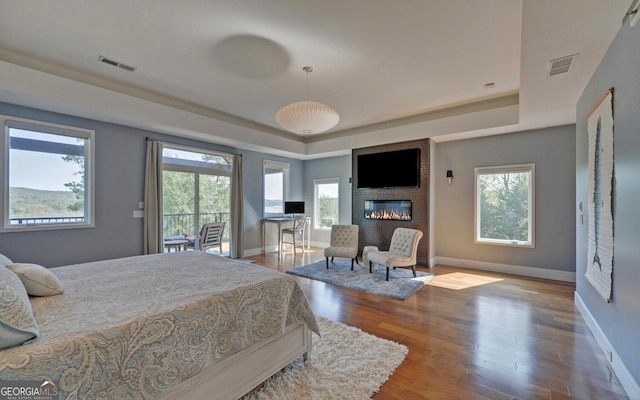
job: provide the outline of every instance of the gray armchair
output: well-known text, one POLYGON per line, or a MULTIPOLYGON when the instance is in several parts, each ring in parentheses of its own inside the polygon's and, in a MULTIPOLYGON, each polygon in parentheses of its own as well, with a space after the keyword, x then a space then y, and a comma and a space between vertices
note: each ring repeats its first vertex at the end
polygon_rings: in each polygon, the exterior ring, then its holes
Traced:
POLYGON ((366 254, 369 263, 370 273, 372 272, 372 267, 373 263, 386 267, 386 280, 389 281, 389 267, 407 267, 411 266, 413 272, 413 276, 416 277, 415 265, 416 264, 418 244, 423 234, 420 230, 405 228, 397 228, 394 232, 391 241, 389 251, 381 251, 374 249, 366 254))
POLYGON ((353 270, 354 261, 357 263, 359 229, 359 225, 332 225, 331 234, 330 245, 331 246, 325 249, 324 253, 326 260, 326 268, 329 269, 329 258, 330 256, 333 263, 334 257, 348 258, 351 259, 351 270, 353 270))

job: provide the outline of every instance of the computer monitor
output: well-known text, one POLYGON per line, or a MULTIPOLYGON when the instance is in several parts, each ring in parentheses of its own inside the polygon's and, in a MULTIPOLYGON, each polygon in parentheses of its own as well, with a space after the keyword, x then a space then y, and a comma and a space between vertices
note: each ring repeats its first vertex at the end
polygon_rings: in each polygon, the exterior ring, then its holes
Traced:
POLYGON ((285 201, 284 204, 284 214, 304 214, 305 212, 305 202, 303 201, 285 201))

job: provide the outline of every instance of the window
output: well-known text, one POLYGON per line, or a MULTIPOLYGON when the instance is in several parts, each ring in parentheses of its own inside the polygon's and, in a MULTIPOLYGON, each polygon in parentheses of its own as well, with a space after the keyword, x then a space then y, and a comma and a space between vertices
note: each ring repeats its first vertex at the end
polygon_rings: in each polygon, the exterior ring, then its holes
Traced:
POLYGON ((517 246, 534 247, 534 178, 535 168, 534 164, 475 168, 475 242, 484 243, 517 246))
POLYGON ((325 229, 330 230, 332 225, 339 223, 339 178, 333 178, 331 179, 320 179, 314 180, 314 229, 325 229))
POLYGON ((283 215, 284 211, 284 200, 288 198, 289 192, 289 164, 267 160, 263 160, 264 193, 263 214, 264 217, 279 215, 283 215))
POLYGON ((94 139, 94 131, 57 125, 42 124, 34 121, 1 117, 5 126, 4 154, 5 159, 3 179, 4 197, 3 211, 4 217, 3 231, 26 230, 40 230, 85 227, 94 227, 93 147, 94 139))
POLYGON ((213 152, 202 149, 166 145, 163 149, 163 174, 162 178, 163 192, 163 237, 180 237, 186 233, 196 235, 205 223, 214 222, 223 222, 227 224, 223 234, 223 244, 229 241, 230 225, 230 213, 231 179, 233 156, 226 154, 213 152))

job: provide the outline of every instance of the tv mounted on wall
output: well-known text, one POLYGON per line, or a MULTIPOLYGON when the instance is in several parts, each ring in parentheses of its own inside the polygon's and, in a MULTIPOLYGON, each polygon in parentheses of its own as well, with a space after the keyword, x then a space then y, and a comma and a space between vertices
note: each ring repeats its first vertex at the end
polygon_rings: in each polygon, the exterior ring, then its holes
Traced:
POLYGON ((357 155, 357 188, 381 188, 404 187, 420 187, 420 148, 412 148, 401 150, 357 155))
POLYGON ((304 214, 305 212, 305 202, 303 201, 285 201, 284 204, 284 214, 304 214))

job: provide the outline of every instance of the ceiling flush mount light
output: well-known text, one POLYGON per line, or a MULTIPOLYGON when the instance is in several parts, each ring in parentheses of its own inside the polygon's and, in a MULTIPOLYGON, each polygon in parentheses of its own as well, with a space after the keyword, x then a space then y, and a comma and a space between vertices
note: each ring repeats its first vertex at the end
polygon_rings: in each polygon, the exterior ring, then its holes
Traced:
POLYGON ((300 134, 314 134, 324 132, 334 127, 338 123, 340 118, 338 113, 331 107, 325 104, 308 100, 308 74, 314 69, 308 65, 303 68, 307 75, 306 90, 306 101, 302 101, 290 104, 280 109, 276 114, 276 121, 284 128, 292 132, 300 134))

